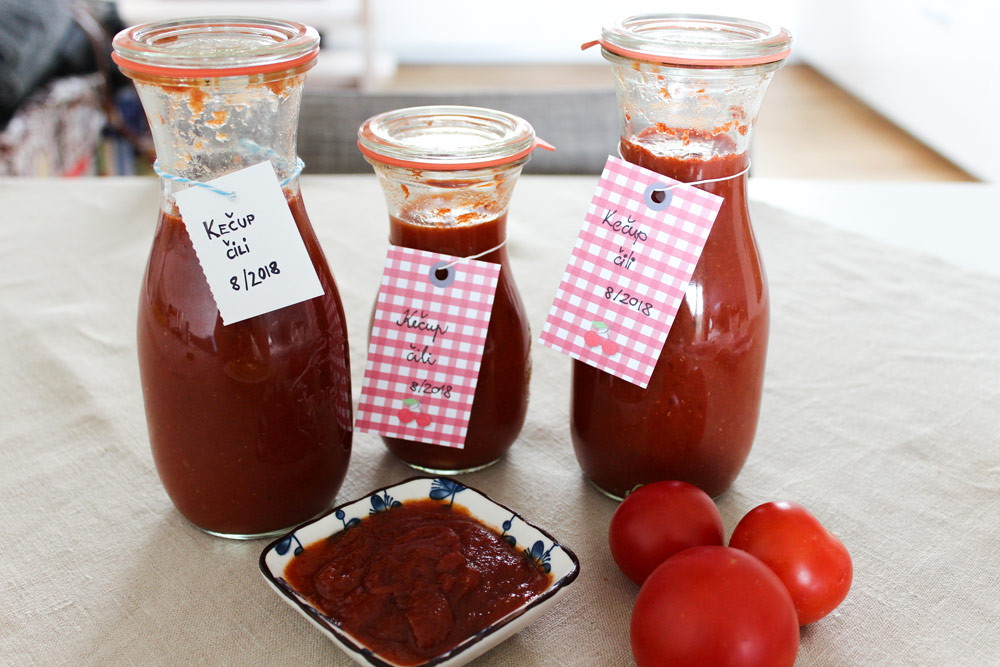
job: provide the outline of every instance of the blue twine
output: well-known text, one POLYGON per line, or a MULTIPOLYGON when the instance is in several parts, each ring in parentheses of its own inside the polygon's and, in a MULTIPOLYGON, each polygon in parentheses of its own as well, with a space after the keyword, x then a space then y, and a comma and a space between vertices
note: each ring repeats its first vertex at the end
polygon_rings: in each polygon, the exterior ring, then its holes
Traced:
MULTIPOLYGON (((159 177, 185 184, 189 184, 207 189, 215 193, 232 199, 238 195, 235 192, 224 190, 207 183, 169 173, 162 170, 159 166, 158 160, 153 162, 153 170, 159 177)), ((290 182, 301 174, 305 166, 304 161, 300 158, 296 158, 296 164, 294 169, 291 174, 279 184, 282 188, 288 185, 290 182)))

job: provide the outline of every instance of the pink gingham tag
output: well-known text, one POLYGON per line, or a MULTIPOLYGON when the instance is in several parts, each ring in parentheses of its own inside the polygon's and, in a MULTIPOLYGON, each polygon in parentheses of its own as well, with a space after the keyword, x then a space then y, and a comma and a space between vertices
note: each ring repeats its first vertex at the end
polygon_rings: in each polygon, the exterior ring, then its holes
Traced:
POLYGON ((500 269, 498 264, 394 246, 389 249, 377 302, 356 422, 356 430, 427 443, 460 448, 464 445, 500 269))
POLYGON ((655 366, 723 199, 696 187, 684 185, 663 191, 663 186, 679 182, 616 157, 609 157, 540 337, 540 343, 644 388, 655 366))

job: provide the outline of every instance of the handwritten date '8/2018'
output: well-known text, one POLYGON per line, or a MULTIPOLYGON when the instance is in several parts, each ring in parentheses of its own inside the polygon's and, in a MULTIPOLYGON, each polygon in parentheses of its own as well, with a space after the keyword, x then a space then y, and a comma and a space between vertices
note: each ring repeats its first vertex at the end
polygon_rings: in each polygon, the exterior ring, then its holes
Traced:
POLYGON ((277 261, 273 261, 267 264, 251 270, 243 269, 242 274, 242 287, 241 285, 240 276, 232 276, 230 279, 231 288, 235 291, 239 291, 242 289, 248 290, 263 283, 268 278, 280 274, 277 261))
POLYGON ((605 289, 604 298, 629 306, 630 309, 634 309, 644 315, 651 316, 653 303, 643 301, 630 293, 624 290, 610 286, 605 289))
POLYGON ((450 400, 453 387, 449 384, 444 384, 436 385, 424 380, 422 381, 413 381, 409 386, 410 391, 414 393, 428 395, 440 395, 450 400))

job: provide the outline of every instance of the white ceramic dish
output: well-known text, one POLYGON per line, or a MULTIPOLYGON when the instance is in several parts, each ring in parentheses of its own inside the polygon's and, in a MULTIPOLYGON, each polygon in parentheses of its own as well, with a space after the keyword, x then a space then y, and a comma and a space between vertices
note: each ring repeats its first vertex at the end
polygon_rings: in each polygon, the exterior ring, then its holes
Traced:
POLYGON ((579 574, 579 561, 573 552, 556 542, 552 536, 486 495, 449 478, 420 477, 406 480, 395 485, 378 489, 355 501, 339 506, 326 515, 302 525, 287 535, 272 542, 262 552, 259 563, 265 579, 281 597, 336 643, 359 664, 383 667, 399 667, 397 663, 377 654, 343 630, 290 587, 283 577, 285 567, 306 546, 342 531, 370 514, 390 509, 394 502, 429 498, 463 506, 479 521, 495 530, 552 575, 551 584, 542 593, 452 649, 420 664, 429 667, 457 667, 479 656, 539 618, 559 600, 579 574))

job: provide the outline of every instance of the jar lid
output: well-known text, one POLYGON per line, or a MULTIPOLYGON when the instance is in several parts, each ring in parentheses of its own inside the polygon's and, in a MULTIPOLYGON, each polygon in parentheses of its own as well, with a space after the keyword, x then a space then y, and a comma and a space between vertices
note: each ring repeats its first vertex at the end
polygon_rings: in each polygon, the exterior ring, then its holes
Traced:
POLYGON ((491 167, 509 163, 525 158, 537 147, 554 150, 550 145, 537 137, 531 125, 522 118, 504 112, 478 107, 437 105, 405 108, 382 113, 366 120, 358 129, 358 145, 363 155, 371 161, 411 168, 442 170, 458 170, 491 167))
POLYGON ((712 67, 717 66, 730 67, 766 64, 783 60, 790 53, 791 33, 780 27, 738 18, 695 14, 643 14, 630 17, 602 29, 602 39, 582 45, 584 49, 599 43, 608 52, 629 58, 671 65, 712 67))
POLYGON ((113 59, 125 72, 181 78, 209 78, 267 73, 285 70, 311 63, 318 55, 320 38, 315 28, 298 23, 271 19, 240 17, 198 17, 155 22, 134 26, 118 33, 113 40, 113 59))

